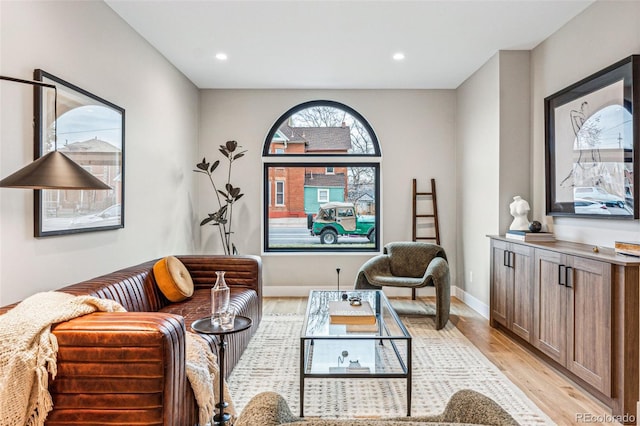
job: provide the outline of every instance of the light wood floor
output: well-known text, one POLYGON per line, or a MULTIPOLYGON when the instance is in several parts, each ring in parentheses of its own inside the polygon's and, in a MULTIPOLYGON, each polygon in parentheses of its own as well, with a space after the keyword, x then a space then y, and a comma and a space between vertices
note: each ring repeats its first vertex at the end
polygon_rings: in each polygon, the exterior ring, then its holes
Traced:
MULTIPOLYGON (((490 327, 487 320, 459 300, 452 297, 452 315, 450 319, 463 334, 543 411, 558 425, 594 423, 584 420, 580 421, 579 414, 583 420, 588 415, 596 417, 610 416, 611 410, 590 396, 577 385, 537 358, 531 353, 516 343, 502 332, 490 327)), ((305 313, 307 298, 265 298, 263 312, 267 314, 280 313, 305 313)), ((433 303, 433 298, 421 298, 428 303, 433 303)), ((620 424, 596 422, 598 424, 620 424)))

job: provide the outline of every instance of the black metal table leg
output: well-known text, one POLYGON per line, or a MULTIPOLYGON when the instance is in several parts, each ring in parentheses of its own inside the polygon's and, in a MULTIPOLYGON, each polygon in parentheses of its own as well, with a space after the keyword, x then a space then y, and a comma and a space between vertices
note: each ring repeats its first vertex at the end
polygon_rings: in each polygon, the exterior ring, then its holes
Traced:
POLYGON ((222 426, 229 422, 231 415, 224 412, 225 408, 229 405, 224 401, 224 379, 225 357, 226 348, 227 344, 225 340, 225 334, 218 335, 220 339, 219 346, 219 403, 215 405, 219 409, 217 414, 214 417, 214 424, 222 426))

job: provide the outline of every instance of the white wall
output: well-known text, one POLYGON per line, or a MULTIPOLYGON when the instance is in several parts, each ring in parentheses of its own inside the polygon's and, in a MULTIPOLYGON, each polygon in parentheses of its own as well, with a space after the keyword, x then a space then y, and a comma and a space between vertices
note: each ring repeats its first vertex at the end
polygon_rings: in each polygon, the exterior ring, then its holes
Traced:
POLYGON ((488 277, 489 273, 489 253, 486 235, 499 233, 499 165, 500 117, 499 56, 496 54, 457 89, 456 127, 458 180, 459 230, 458 250, 460 262, 458 270, 460 285, 466 292, 487 305, 489 301, 488 277))
MULTIPOLYGON (((192 192, 195 185, 192 170, 196 158, 199 91, 181 74, 102 2, 55 1, 29 2, 0 1, 0 73, 30 80, 35 68, 40 68, 126 109, 125 166, 126 178, 125 229, 37 239, 33 238, 33 191, 16 189, 0 189, 0 305, 12 303, 38 291, 53 289, 168 254, 191 252, 199 242, 194 231, 195 214, 192 207, 197 201, 192 192)), ((32 160, 32 90, 30 86, 1 82, 0 141, 0 176, 4 177, 32 160)))
POLYGON ((490 268, 488 235, 504 233, 513 219, 509 212, 509 205, 516 194, 528 200, 530 192, 530 63, 528 51, 501 51, 496 54, 457 89, 457 108, 456 113, 458 178, 460 189, 458 201, 459 217, 459 230, 458 251, 463 261, 459 262, 460 286, 465 292, 457 295, 483 314, 488 313, 490 268))
MULTIPOLYGON (((530 100, 530 51, 499 51, 500 145, 499 162, 500 168, 498 212, 500 233, 506 232, 513 220, 508 207, 515 195, 519 195, 526 200, 530 201, 531 168, 530 164, 531 152, 530 135, 531 131, 530 120, 531 115, 530 100)), ((540 216, 535 218, 530 211, 529 220, 541 220, 540 216)))
MULTIPOLYGON (((532 51, 532 124, 533 168, 533 206, 536 217, 543 217, 545 209, 544 128, 544 98, 632 54, 640 54, 640 1, 598 1, 591 6, 542 43, 532 51)), ((609 247, 613 247, 615 240, 640 240, 640 227, 638 221, 560 218, 546 217, 546 224, 553 227, 557 238, 572 241, 609 247)))
MULTIPOLYGON (((217 146, 233 138, 249 150, 246 157, 238 161, 232 183, 241 187, 245 195, 234 211, 234 221, 243 225, 236 229, 236 244, 242 254, 260 254, 261 231, 262 169, 261 154, 266 134, 277 119, 291 107, 305 101, 321 99, 333 100, 346 104, 362 114, 374 128, 380 142, 383 155, 382 172, 382 245, 390 241, 411 240, 411 178, 417 178, 422 190, 428 190, 429 178, 435 178, 437 183, 439 216, 441 221, 441 241, 450 258, 453 270, 453 286, 455 284, 456 205, 454 120, 455 104, 455 92, 438 90, 348 90, 341 91, 315 90, 206 90, 201 93, 200 155, 212 160, 218 157, 217 146)), ((311 288, 336 285, 335 267, 341 267, 341 285, 352 286, 358 269, 371 255, 345 254, 336 255, 326 254, 301 255, 267 254, 263 257, 265 294, 304 295, 311 288)), ((203 227, 202 232, 204 252, 220 252, 217 235, 212 227, 203 227)), ((210 186, 201 185, 201 203, 200 216, 204 217, 213 202, 208 203, 204 200, 213 196, 210 186)))

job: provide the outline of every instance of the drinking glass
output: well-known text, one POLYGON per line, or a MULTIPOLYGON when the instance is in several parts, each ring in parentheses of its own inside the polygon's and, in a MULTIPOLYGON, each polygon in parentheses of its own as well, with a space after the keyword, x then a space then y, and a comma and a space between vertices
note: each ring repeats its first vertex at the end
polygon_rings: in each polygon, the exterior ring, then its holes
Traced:
POLYGON ((233 329, 234 325, 235 315, 236 315, 235 310, 231 307, 230 306, 227 310, 220 313, 220 325, 223 330, 229 330, 233 329))

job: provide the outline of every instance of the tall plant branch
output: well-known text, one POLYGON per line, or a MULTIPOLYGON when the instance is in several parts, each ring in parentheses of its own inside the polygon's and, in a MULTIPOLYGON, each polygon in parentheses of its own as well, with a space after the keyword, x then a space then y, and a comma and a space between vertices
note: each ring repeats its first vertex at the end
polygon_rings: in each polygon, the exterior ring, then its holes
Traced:
MULTIPOLYGON (((219 211, 222 207, 222 203, 220 199, 220 194, 219 196, 218 191, 212 176, 211 172, 207 172, 207 174, 212 185, 218 202, 218 205, 219 211)), ((224 235, 226 235, 226 225, 222 223, 222 226, 218 226, 218 228, 221 238, 222 241, 224 241, 224 235)), ((225 255, 229 255, 227 245, 223 244, 224 252, 225 250, 225 255)))
POLYGON ((223 154, 228 162, 227 181, 224 187, 224 191, 218 188, 213 177, 213 173, 220 164, 220 160, 216 160, 213 164, 208 163, 204 157, 202 162, 197 164, 195 172, 206 174, 209 178, 218 202, 218 211, 213 213, 209 213, 207 218, 203 219, 200 224, 202 226, 206 224, 216 225, 218 227, 225 255, 231 255, 233 246, 231 238, 233 233, 232 228, 233 204, 243 196, 239 187, 234 187, 231 183, 231 170, 233 162, 244 155, 246 151, 235 153, 238 146, 237 141, 229 141, 224 145, 220 145, 219 152, 223 154), (221 197, 224 197, 224 203, 221 197))

